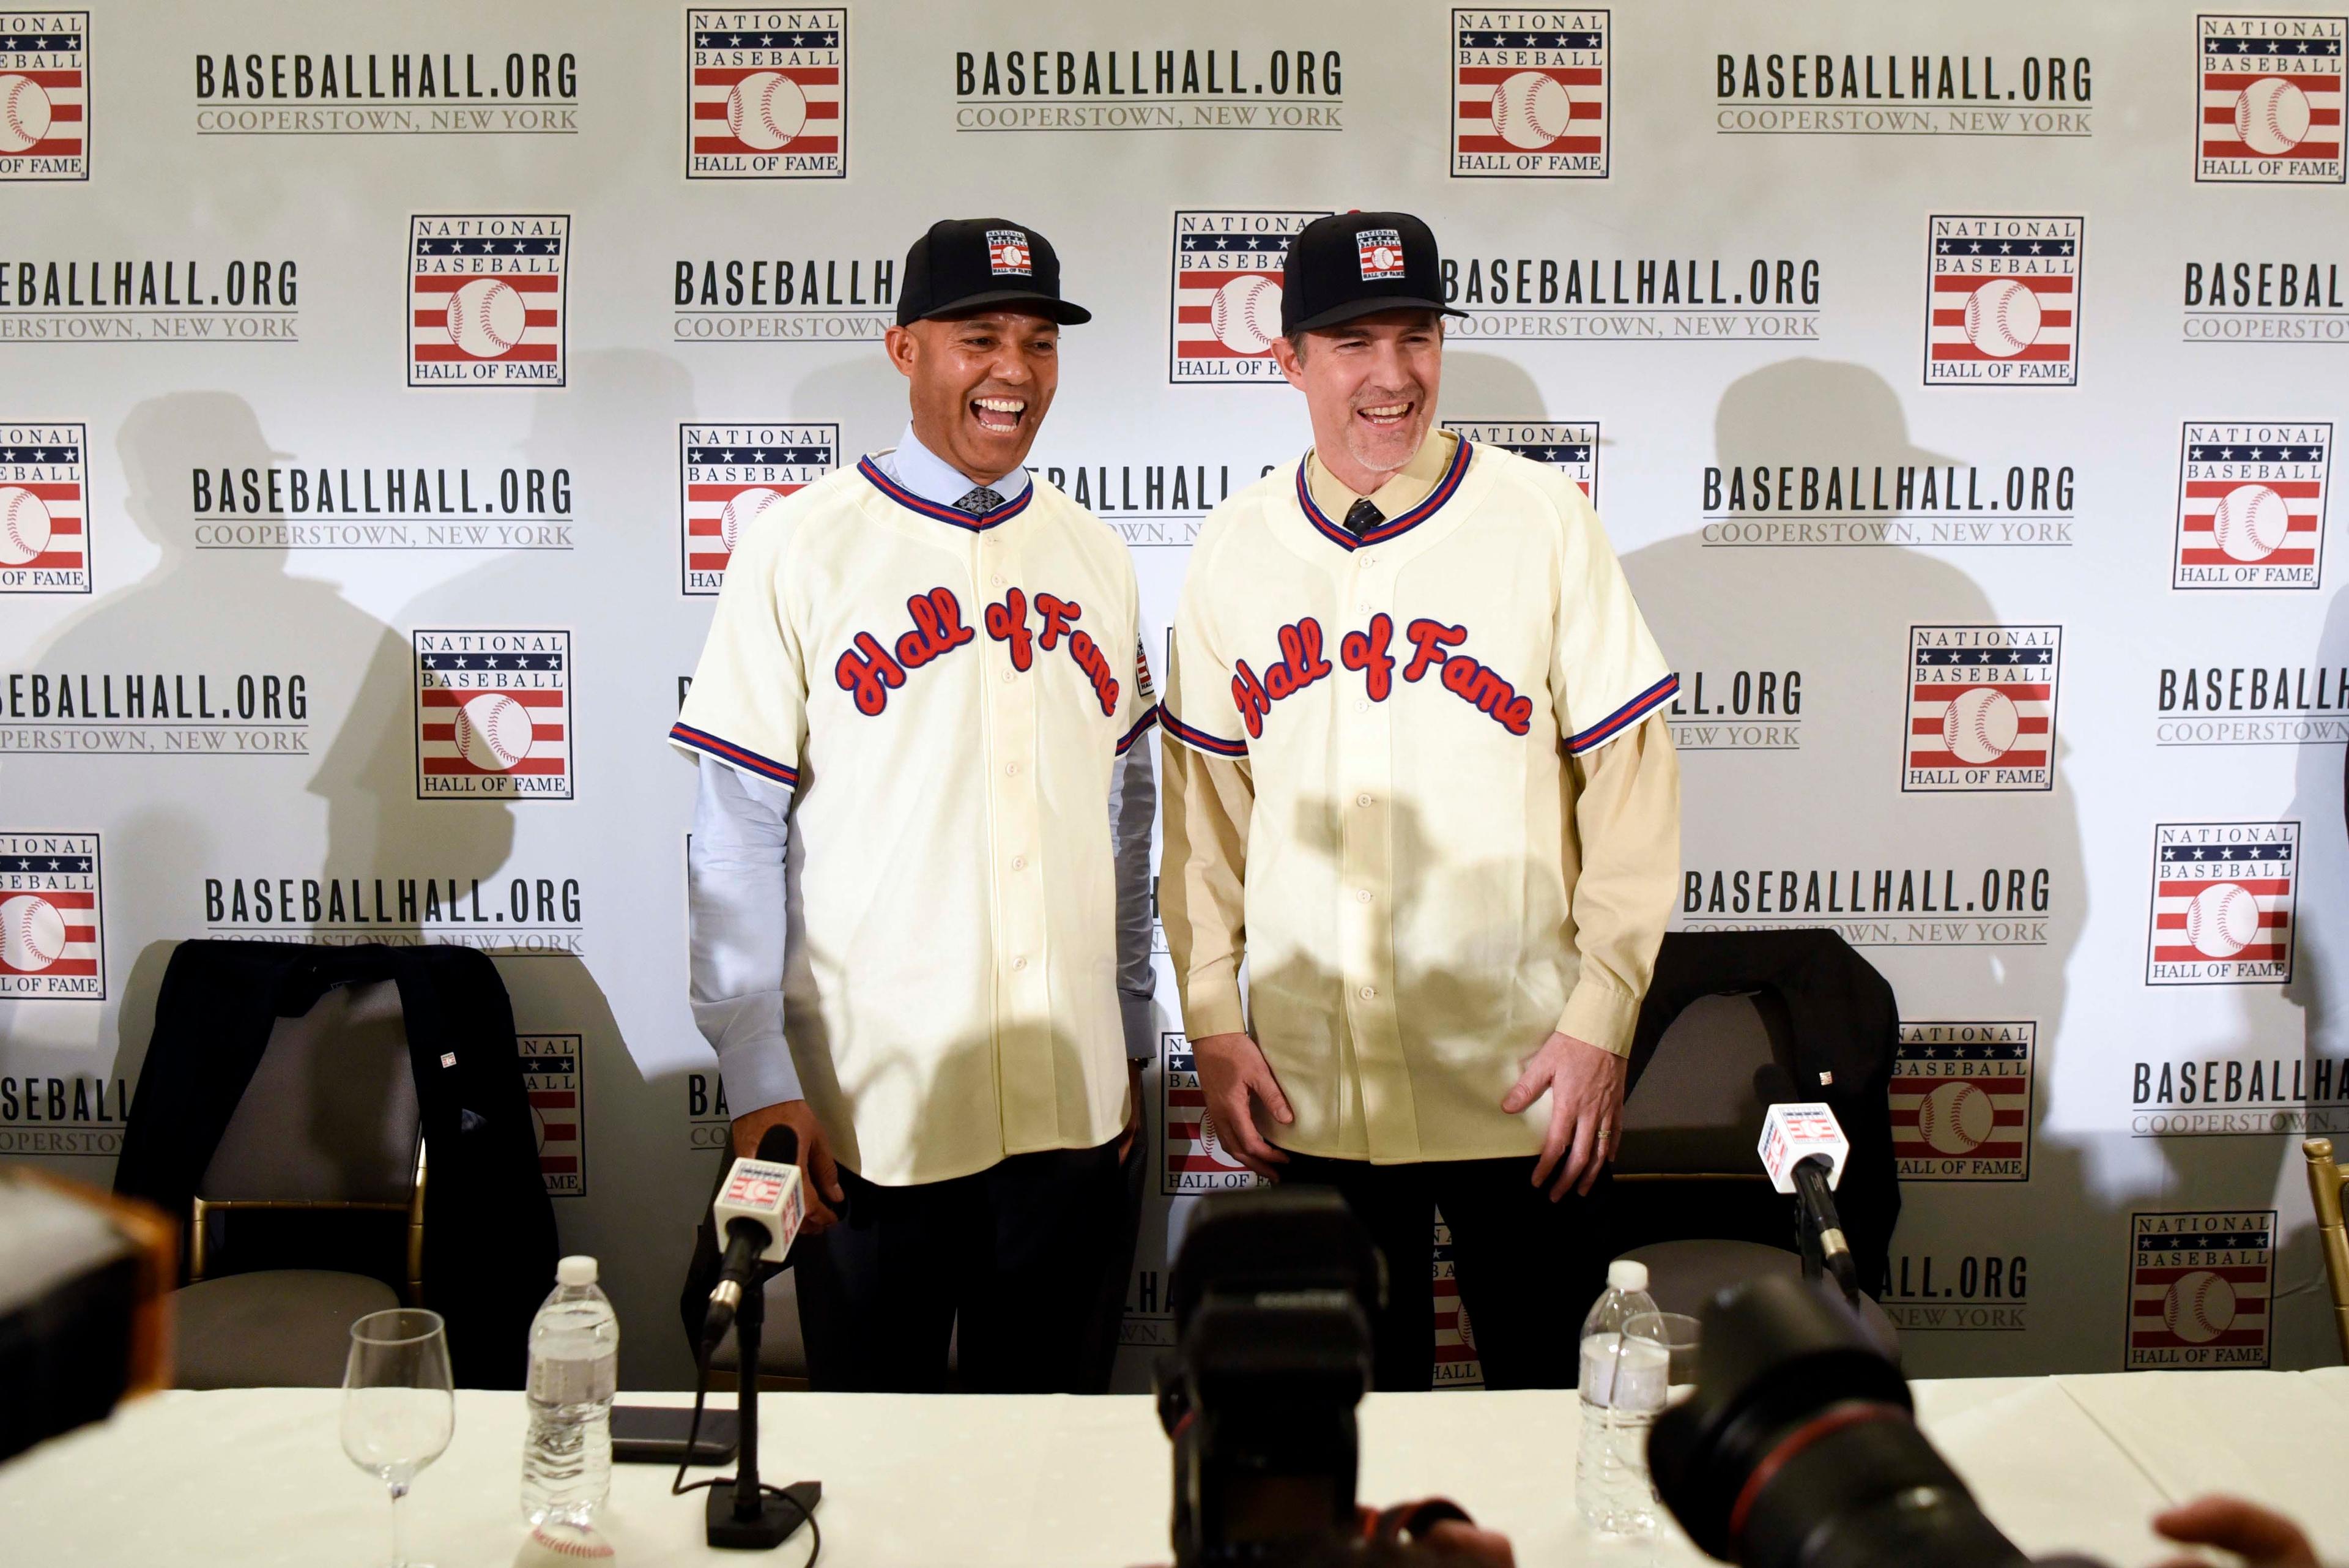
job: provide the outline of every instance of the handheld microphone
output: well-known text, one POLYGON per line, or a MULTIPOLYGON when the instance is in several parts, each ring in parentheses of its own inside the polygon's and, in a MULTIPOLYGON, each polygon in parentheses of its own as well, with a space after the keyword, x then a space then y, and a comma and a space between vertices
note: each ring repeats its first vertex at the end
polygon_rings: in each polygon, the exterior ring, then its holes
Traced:
POLYGON ((735 1159, 713 1205, 713 1217, 726 1245, 718 1282, 710 1294, 702 1334, 703 1345, 714 1347, 733 1324, 746 1292, 753 1288, 760 1263, 782 1263, 806 1213, 803 1174, 794 1161, 799 1149, 796 1133, 787 1126, 775 1126, 764 1132, 754 1158, 735 1159))
POLYGON ((1769 1103, 1757 1151, 1776 1191, 1796 1196, 1806 1266, 1813 1262, 1834 1276, 1847 1300, 1857 1302, 1859 1289, 1857 1268, 1831 1195, 1843 1172, 1850 1147, 1830 1106, 1820 1102, 1795 1102, 1794 1084, 1775 1062, 1755 1072, 1756 1095, 1769 1103))

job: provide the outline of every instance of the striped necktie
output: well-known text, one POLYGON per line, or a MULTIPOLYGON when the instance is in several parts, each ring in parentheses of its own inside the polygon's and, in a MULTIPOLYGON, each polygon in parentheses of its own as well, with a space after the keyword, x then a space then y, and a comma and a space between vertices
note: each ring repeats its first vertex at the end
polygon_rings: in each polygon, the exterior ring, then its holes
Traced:
POLYGON ((1350 533, 1359 537, 1386 520, 1380 509, 1369 498, 1361 498, 1354 503, 1344 519, 1344 526, 1350 533))

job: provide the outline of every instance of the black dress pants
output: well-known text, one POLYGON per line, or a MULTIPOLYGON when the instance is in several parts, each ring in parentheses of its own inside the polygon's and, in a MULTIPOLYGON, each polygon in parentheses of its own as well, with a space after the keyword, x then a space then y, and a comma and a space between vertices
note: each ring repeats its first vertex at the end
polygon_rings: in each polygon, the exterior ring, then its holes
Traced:
POLYGON ((1613 1249, 1604 1217, 1609 1178, 1603 1172, 1588 1198, 1570 1194, 1556 1204, 1530 1182, 1535 1157, 1391 1165, 1291 1154, 1280 1169, 1281 1184, 1334 1187, 1366 1228, 1388 1263, 1388 1303, 1373 1320, 1375 1386, 1388 1391, 1426 1390, 1433 1372, 1433 1218, 1439 1207, 1451 1231, 1454 1272, 1487 1386, 1495 1388, 1565 1388, 1576 1385, 1581 1322, 1602 1288, 1613 1249))
POLYGON ((936 1183, 885 1188, 841 1168, 846 1208, 841 1222, 794 1249, 801 1313, 812 1386, 817 1391, 942 1392, 948 1388, 948 1343, 956 1337, 957 1386, 974 1393, 1105 1393, 1136 1230, 1143 1139, 1122 1167, 1114 1139, 1095 1148, 1018 1154, 980 1173, 936 1183))

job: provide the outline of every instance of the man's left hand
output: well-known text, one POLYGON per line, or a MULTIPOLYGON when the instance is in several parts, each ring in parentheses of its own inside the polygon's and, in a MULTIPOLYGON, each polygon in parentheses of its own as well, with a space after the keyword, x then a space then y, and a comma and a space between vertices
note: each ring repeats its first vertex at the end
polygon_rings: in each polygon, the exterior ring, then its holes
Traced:
POLYGON ((1131 1112, 1127 1125, 1117 1147, 1117 1160, 1122 1167, 1142 1133, 1144 1123, 1142 1087, 1143 1061, 1130 1058, 1128 1062, 1131 1112))
POLYGON ((1550 1201, 1560 1201, 1569 1189, 1587 1196, 1600 1171, 1619 1147, 1627 1064, 1624 1058, 1562 1033, 1553 1033, 1527 1062, 1518 1081, 1504 1098, 1501 1108, 1514 1116, 1533 1104, 1547 1090, 1552 1099, 1549 1125, 1531 1180, 1536 1187, 1547 1186, 1550 1201))

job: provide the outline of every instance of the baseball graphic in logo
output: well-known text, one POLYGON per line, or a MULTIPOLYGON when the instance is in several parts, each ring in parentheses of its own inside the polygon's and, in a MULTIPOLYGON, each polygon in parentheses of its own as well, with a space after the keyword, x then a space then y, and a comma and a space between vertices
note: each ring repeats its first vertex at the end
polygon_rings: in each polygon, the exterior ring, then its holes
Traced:
POLYGON ((841 441, 837 423, 794 424, 773 421, 695 422, 680 424, 682 592, 691 596, 719 593, 730 556, 792 494, 836 468, 841 441))
POLYGON ((1187 1039, 1179 1033, 1167 1032, 1161 1034, 1162 1195, 1195 1193, 1257 1185, 1258 1179, 1224 1146, 1209 1115, 1187 1039))
POLYGON ((1448 87, 1453 124, 1450 173, 1458 178, 1606 178, 1609 155, 1609 57, 1610 11, 1553 12, 1455 8, 1453 12, 1453 69, 1448 87))
POLYGON ((492 214, 419 216, 411 219, 408 385, 412 387, 564 385, 569 218, 558 215, 492 214))
POLYGON ((1397 230, 1381 228, 1362 231, 1357 235, 1361 275, 1363 281, 1400 280, 1404 276, 1405 267, 1401 234, 1397 230))
POLYGON ((0 423, 0 593, 90 592, 91 586, 87 543, 86 427, 78 423, 0 423))
POLYGON ((2349 17, 2263 15, 2206 15, 2198 18, 2199 60, 2197 94, 2196 180, 2202 182, 2334 183, 2343 182, 2344 40, 2349 34, 2349 17))
POLYGON ((1936 626, 1910 628, 1910 681, 1902 787, 1909 792, 1982 792, 2052 789, 2062 634, 2060 627, 1936 626))
POLYGON ((101 936, 98 837, 94 835, 0 831, 0 1000, 103 1000, 105 995, 101 936))
POLYGON ((419 630, 413 637, 417 667, 417 738, 419 799, 569 799, 572 795, 570 697, 570 633, 562 631, 478 630, 419 630))
POLYGON ((2271 1210, 2132 1214, 2131 1280, 2126 1363, 2128 1369, 2262 1367, 2270 1361, 2273 1250, 2277 1215, 2271 1210))
POLYGON ((1967 339, 1985 355, 2008 359, 2025 351, 2037 340, 2043 316, 2034 293, 2023 283, 2012 278, 1992 278, 1970 293, 1964 308, 1967 339))
POLYGON ((695 9, 687 11, 687 175, 692 179, 840 179, 846 175, 846 9, 829 7, 768 13, 695 9))
POLYGON ((1926 385, 2075 385, 2085 219, 2068 216, 1938 215, 1929 219, 1927 338, 1924 379, 1926 385))
MULTIPOLYGON (((1175 384, 1251 382, 1274 385, 1281 379, 1270 346, 1279 337, 1284 272, 1289 239, 1322 212, 1181 211, 1175 213, 1170 342, 1170 381, 1175 384)), ((1363 276, 1371 276, 1371 246, 1363 248, 1363 276)), ((1392 265, 1401 274, 1399 237, 1392 265)))
POLYGON ((0 182, 85 181, 88 177, 88 119, 91 106, 88 56, 89 12, 31 11, 0 16, 0 182))
POLYGON ((1901 1022, 1889 1094, 1895 1151, 1902 1180, 1983 1181, 2027 1179, 2032 1123, 2035 1023, 2026 1021, 1901 1022))
POLYGON ((2280 983, 2291 979, 2299 837, 2297 822, 2172 824, 2158 825, 2147 984, 2280 983))
POLYGON ((2255 423, 2189 422, 2184 425, 2173 587, 2314 587, 2320 584, 2331 422, 2255 423))

